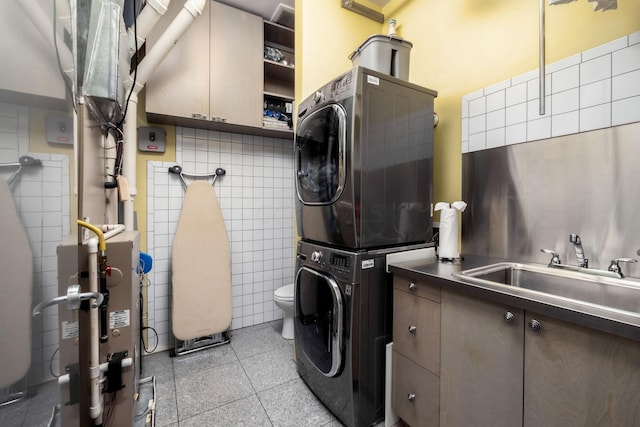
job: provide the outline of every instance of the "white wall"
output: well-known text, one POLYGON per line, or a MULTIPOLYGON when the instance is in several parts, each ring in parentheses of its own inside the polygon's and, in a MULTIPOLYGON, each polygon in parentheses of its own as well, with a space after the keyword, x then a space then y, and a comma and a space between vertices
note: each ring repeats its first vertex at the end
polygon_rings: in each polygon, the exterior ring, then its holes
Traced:
MULTIPOLYGON (((212 172, 220 166, 228 173, 217 180, 214 186, 225 221, 231 246, 233 311, 231 330, 279 319, 283 313, 273 304, 273 291, 279 287, 293 282, 294 260, 294 214, 293 149, 291 140, 176 127, 176 160, 185 172, 203 173, 212 172)), ((149 275, 150 283, 148 290, 148 324, 158 332, 158 349, 174 347, 170 319, 171 296, 170 275, 171 247, 184 196, 184 189, 178 176, 167 171, 174 163, 149 161, 147 168, 148 183, 147 230, 148 253, 153 257, 154 267, 149 275)), ((149 333, 149 347, 155 346, 153 333, 149 333)))
POLYGON ((471 152, 512 144, 544 139, 636 122, 640 121, 640 31, 556 62, 546 66, 545 91, 545 116, 539 116, 539 93, 538 70, 534 70, 463 96, 462 101, 462 153, 471 152))

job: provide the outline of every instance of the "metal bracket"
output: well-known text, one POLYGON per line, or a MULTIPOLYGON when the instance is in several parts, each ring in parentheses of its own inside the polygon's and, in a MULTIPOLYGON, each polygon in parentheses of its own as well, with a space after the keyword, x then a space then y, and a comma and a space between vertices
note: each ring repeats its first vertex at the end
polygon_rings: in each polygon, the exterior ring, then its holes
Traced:
POLYGON ((384 23, 384 15, 366 6, 359 4, 352 0, 341 0, 341 6, 346 9, 359 14, 380 23, 384 23))
POLYGON ((82 301, 92 299, 96 300, 91 306, 91 308, 97 308, 102 304, 104 297, 101 293, 95 292, 90 292, 80 293, 80 285, 75 284, 69 286, 67 290, 67 295, 59 296, 40 303, 33 309, 32 316, 36 317, 40 315, 43 309, 49 306, 66 302, 69 310, 79 310, 82 301))
POLYGON ((169 168, 169 173, 173 173, 178 175, 181 180, 186 191, 188 185, 183 176, 197 177, 195 178, 213 177, 212 186, 214 185, 218 177, 226 174, 226 170, 222 168, 218 168, 212 173, 194 173, 184 172, 181 166, 175 165, 169 168))

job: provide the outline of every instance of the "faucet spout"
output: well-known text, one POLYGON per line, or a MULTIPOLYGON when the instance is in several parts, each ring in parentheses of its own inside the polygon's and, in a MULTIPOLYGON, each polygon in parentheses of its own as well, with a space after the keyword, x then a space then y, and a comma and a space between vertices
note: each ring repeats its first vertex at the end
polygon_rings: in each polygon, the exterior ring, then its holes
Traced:
POLYGON ((585 258, 583 249, 579 235, 575 234, 571 234, 569 239, 571 243, 573 243, 574 248, 579 267, 584 268, 588 268, 588 260, 589 259, 585 258))

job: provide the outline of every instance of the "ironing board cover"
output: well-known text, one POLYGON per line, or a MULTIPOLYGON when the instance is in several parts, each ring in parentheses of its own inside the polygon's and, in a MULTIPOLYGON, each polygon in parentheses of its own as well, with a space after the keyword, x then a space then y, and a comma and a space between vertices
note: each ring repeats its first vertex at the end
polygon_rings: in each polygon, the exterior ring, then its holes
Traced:
POLYGON ((0 257, 0 287, 3 296, 0 300, 0 343, 2 350, 0 356, 0 389, 5 388, 15 383, 25 376, 31 363, 31 322, 33 274, 33 258, 27 235, 16 210, 10 188, 4 179, 0 179, 0 234, 5 249, 0 257))
POLYGON ((172 253, 172 324, 173 334, 177 339, 185 341, 219 333, 228 329, 231 323, 232 309, 230 257, 229 241, 223 218, 214 189, 207 181, 196 181, 188 186, 173 242, 172 253))

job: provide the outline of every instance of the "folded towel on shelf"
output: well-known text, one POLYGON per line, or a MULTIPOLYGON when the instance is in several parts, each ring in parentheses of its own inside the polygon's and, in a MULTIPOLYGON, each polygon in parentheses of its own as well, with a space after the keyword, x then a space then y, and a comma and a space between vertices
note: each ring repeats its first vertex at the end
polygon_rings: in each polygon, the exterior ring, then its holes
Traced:
POLYGON ((264 116, 263 119, 263 127, 266 127, 274 129, 288 130, 291 128, 290 127, 287 121, 278 120, 278 119, 272 117, 264 116))

